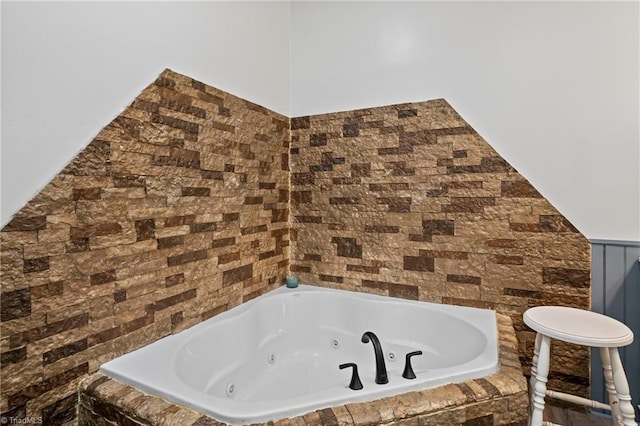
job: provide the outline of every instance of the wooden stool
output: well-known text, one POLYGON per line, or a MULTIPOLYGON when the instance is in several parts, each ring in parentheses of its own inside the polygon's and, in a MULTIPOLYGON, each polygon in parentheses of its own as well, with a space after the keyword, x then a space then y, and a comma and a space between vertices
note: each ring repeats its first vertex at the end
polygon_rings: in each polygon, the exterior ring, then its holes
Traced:
POLYGON ((542 422, 546 396, 590 407, 611 411, 615 425, 636 426, 634 410, 631 401, 629 387, 617 348, 628 345, 633 342, 633 332, 624 324, 612 318, 593 312, 574 308, 554 306, 542 306, 529 309, 523 315, 524 323, 537 332, 530 381, 530 413, 529 426, 552 425, 554 423, 542 422), (550 338, 576 344, 599 348, 602 361, 603 372, 609 399, 609 405, 574 395, 547 390, 547 381, 550 359, 550 338))

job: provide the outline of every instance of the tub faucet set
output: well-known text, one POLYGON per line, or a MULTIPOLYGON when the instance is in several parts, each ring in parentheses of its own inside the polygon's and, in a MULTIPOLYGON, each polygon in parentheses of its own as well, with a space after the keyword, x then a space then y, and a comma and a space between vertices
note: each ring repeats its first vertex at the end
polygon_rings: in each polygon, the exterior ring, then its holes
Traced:
MULTIPOLYGON (((376 375, 375 382, 378 384, 386 384, 389 382, 382 347, 376 334, 370 331, 366 331, 362 336, 361 340, 364 344, 371 342, 374 349, 376 364, 376 375)), ((358 374, 358 366, 354 363, 347 363, 339 365, 339 369, 343 369, 353 367, 351 380, 349 385, 349 389, 356 390, 364 389, 358 374)), ((411 364, 411 357, 418 355, 422 355, 422 351, 414 351, 406 354, 404 370, 402 376, 406 379, 415 379, 416 377, 411 364)))

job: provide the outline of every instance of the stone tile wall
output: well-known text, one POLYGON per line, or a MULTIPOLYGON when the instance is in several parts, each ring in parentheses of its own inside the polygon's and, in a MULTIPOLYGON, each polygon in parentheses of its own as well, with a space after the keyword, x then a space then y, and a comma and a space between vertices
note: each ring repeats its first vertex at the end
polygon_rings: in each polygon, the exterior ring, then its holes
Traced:
MULTIPOLYGON (((590 246, 584 237, 442 100, 290 119, 191 79, 167 70, 107 127, 2 229, 0 332, 1 380, 0 411, 5 417, 42 416, 46 424, 58 424, 74 419, 78 383, 105 361, 187 327, 280 285, 289 268, 306 283, 415 299, 491 308, 511 316, 518 335, 521 359, 528 370, 534 334, 523 325, 521 315, 528 306, 556 304, 590 308, 590 246)), ((569 345, 555 344, 550 386, 587 396, 588 387, 588 351, 569 345)))
MULTIPOLYGON (((522 313, 530 306, 554 304, 590 309, 590 245, 586 239, 442 99, 421 103, 398 105, 292 119, 291 172, 291 269, 304 283, 384 294, 405 298, 494 309, 511 317, 518 335, 521 359, 528 372, 535 335, 522 323, 522 313)), ((549 385, 588 397, 589 353, 585 348, 554 342, 549 385)))
POLYGON ((2 385, 0 411, 7 417, 41 417, 46 425, 66 423, 75 417, 78 384, 104 362, 235 306, 281 284, 288 268, 288 184, 289 119, 191 79, 167 70, 112 122, 104 128, 84 150, 2 229, 1 360, 2 385))

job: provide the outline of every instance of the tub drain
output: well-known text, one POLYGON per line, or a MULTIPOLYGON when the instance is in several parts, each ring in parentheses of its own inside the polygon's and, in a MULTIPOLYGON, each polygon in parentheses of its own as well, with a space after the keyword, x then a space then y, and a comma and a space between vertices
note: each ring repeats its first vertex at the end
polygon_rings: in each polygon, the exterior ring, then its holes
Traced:
POLYGON ((331 340, 331 345, 334 349, 338 349, 340 347, 340 343, 339 339, 335 338, 331 340))
POLYGON ((232 382, 231 382, 227 384, 226 389, 226 395, 229 397, 233 396, 235 392, 236 388, 234 383, 232 382))
POLYGON ((267 359, 269 364, 275 364, 276 360, 276 354, 272 352, 268 354, 267 359))

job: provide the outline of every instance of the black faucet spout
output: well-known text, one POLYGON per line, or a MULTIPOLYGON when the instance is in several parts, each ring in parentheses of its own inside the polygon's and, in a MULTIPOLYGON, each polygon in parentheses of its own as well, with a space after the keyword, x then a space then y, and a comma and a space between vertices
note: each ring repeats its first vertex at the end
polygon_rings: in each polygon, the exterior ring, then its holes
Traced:
POLYGON ((384 360, 384 356, 380 342, 377 336, 372 331, 368 331, 363 334, 361 340, 363 343, 367 343, 371 342, 374 348, 376 364, 376 377, 375 382, 378 384, 384 384, 388 383, 388 379, 385 361, 384 360))

